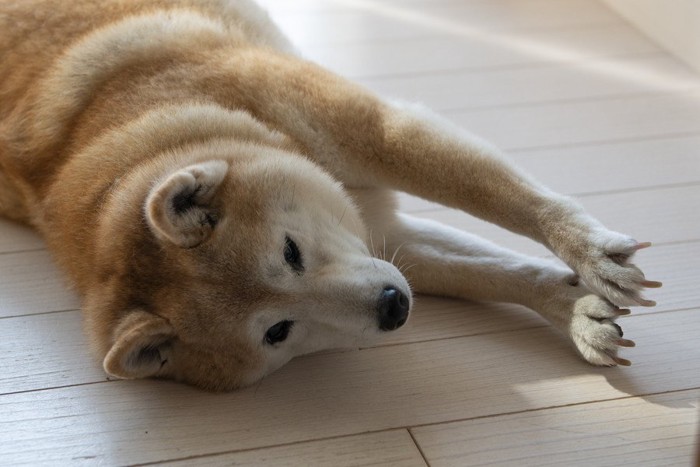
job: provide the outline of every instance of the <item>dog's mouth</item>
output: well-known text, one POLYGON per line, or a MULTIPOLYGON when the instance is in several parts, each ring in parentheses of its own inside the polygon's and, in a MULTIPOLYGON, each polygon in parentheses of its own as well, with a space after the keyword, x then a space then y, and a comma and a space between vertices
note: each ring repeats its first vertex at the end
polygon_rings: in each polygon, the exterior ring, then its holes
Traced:
POLYGON ((393 331, 403 326, 409 318, 411 301, 410 296, 396 287, 392 286, 387 286, 382 290, 377 306, 377 313, 379 329, 383 331, 393 331))

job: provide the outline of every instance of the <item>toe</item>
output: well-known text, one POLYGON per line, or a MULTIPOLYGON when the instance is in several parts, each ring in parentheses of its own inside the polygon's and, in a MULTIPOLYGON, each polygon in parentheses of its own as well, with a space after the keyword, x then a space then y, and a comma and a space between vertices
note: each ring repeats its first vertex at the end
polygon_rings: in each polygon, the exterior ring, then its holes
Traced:
POLYGON ((610 357, 619 365, 626 366, 631 366, 631 361, 628 360, 620 357, 614 356, 610 357))

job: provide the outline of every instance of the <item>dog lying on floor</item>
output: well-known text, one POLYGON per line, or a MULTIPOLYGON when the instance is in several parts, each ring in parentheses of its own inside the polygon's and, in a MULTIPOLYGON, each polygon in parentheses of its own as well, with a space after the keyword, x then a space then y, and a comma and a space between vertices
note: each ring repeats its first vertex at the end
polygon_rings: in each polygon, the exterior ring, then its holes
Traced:
POLYGON ((412 309, 411 284, 415 292, 523 304, 539 313, 570 339, 583 358, 595 365, 630 364, 616 355, 619 347, 632 346, 614 320, 630 305, 654 306, 639 295, 643 288, 659 286, 628 261, 631 255, 648 245, 607 229, 571 200, 547 190, 506 163, 494 148, 418 107, 387 102, 301 58, 264 12, 248 0, 94 1, 29 0, 2 3, 0 17, 0 214, 36 227, 82 297, 87 334, 107 373, 120 378, 163 377, 221 391, 251 384, 298 355, 329 348, 362 345, 404 325, 412 309), (543 243, 571 268, 508 251, 464 232, 396 212, 395 189, 463 210, 543 243), (415 266, 403 274, 371 246, 379 239, 388 252, 415 266))

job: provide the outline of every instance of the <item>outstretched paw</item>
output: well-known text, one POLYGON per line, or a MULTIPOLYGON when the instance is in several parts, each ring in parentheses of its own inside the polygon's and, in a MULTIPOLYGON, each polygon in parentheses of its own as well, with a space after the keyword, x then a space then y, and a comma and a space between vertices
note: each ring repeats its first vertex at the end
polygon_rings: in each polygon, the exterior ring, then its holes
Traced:
POLYGON ((577 349, 584 359, 592 364, 600 366, 631 365, 630 361, 623 358, 618 357, 617 353, 620 347, 635 347, 635 342, 623 338, 622 328, 614 321, 620 316, 629 314, 629 310, 619 309, 600 297, 591 294, 578 299, 575 303, 568 330, 569 335, 577 349))
POLYGON ((613 232, 605 230, 591 234, 588 247, 582 256, 575 261, 575 268, 586 284, 594 291, 605 297, 617 306, 655 306, 656 302, 643 298, 640 293, 646 288, 655 288, 663 286, 660 282, 647 280, 641 270, 630 262, 630 258, 639 250, 652 246, 648 242, 640 243, 629 237, 613 232))

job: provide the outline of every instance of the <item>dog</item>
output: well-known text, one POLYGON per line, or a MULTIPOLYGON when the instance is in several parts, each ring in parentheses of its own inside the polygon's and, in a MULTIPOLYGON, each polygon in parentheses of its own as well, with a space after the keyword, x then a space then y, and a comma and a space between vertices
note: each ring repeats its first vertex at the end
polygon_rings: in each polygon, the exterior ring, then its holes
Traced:
POLYGON ((583 358, 594 365, 629 365, 617 350, 635 345, 614 321, 632 305, 653 306, 640 292, 662 284, 648 280, 629 258, 648 244, 605 228, 571 199, 551 192, 511 165, 496 148, 419 106, 388 101, 302 58, 261 8, 247 0, 74 0, 25 0, 0 6, 0 214, 35 227, 81 297, 86 333, 107 374, 119 378, 168 378, 213 390, 230 390, 252 384, 296 356, 329 348, 363 346, 403 326, 412 311, 413 292, 521 304, 539 313, 567 337, 583 358), (459 230, 399 213, 394 193, 399 190, 467 212, 544 244, 568 266, 515 253, 459 230), (412 267, 402 273, 394 263, 398 254, 412 267))

